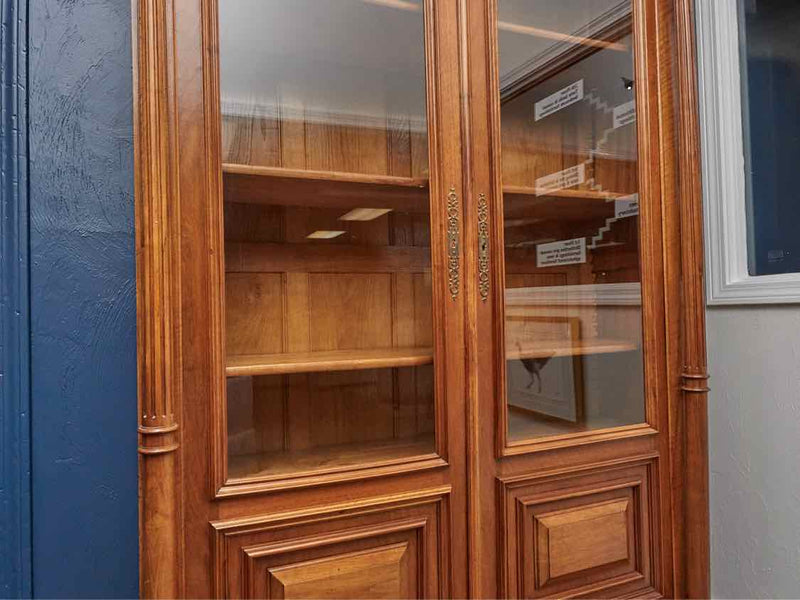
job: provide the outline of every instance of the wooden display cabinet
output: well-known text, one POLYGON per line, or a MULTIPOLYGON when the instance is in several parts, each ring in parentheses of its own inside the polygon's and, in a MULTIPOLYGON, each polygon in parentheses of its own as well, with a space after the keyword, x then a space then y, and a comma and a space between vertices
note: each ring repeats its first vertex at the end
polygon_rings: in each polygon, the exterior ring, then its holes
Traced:
POLYGON ((507 0, 139 0, 137 16, 137 204, 139 331, 142 596, 149 597, 702 597, 708 593, 705 385, 694 75, 690 0, 593 0, 585 5, 507 0))

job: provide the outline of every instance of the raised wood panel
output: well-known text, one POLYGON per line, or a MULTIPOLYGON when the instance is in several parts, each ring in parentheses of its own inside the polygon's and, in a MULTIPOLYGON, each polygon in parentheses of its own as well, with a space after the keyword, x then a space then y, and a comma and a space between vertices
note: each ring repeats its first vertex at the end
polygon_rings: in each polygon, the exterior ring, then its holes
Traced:
POLYGON ((267 569, 269 598, 304 598, 335 599, 408 598, 413 576, 409 571, 409 542, 400 543, 298 563, 267 569))
POLYGON ((536 571, 537 580, 543 585, 552 579, 629 559, 631 554, 630 542, 633 533, 630 499, 624 498, 558 510, 540 515, 534 514, 537 558, 536 571))
POLYGON ((212 523, 215 540, 215 576, 217 597, 234 598, 404 598, 445 597, 449 596, 448 558, 449 548, 448 509, 449 487, 401 495, 329 505, 320 508, 239 520, 212 523))
POLYGON ((655 593, 659 590, 658 573, 654 567, 658 562, 656 522, 658 517, 657 458, 652 457, 574 469, 573 473, 566 472, 535 474, 504 479, 499 482, 501 525, 503 541, 500 570, 505 573, 504 590, 508 597, 529 598, 591 596, 610 597, 655 593))

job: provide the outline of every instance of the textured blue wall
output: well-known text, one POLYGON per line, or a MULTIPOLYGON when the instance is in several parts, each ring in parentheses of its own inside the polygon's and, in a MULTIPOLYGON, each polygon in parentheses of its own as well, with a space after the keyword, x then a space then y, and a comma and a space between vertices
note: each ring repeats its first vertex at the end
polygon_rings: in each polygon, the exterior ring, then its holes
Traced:
POLYGON ((29 3, 30 232, 33 513, 33 592, 36 597, 133 597, 138 595, 138 563, 135 308, 130 0, 36 0, 29 3))
POLYGON ((6 598, 31 596, 30 440, 28 248, 27 123, 27 37, 26 0, 0 0, 0 46, 2 50, 0 69, 0 597, 6 598))

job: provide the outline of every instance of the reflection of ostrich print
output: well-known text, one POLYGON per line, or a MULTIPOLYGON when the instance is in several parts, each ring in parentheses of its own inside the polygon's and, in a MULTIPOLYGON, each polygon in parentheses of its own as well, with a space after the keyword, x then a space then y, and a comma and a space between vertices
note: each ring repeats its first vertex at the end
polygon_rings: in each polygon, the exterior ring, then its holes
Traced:
POLYGON ((531 379, 526 388, 529 390, 536 381, 538 384, 537 389, 538 393, 542 393, 542 384, 541 371, 548 362, 550 361, 551 357, 546 357, 542 358, 536 358, 520 359, 520 361, 530 375, 531 379))

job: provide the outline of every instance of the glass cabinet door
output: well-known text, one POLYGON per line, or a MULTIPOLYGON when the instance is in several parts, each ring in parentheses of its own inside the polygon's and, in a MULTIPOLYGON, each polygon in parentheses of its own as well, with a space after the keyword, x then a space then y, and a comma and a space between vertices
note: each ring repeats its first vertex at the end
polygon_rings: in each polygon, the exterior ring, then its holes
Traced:
POLYGON ((637 137, 631 3, 617 0, 498 0, 497 26, 498 30, 505 277, 506 431, 508 444, 645 422, 639 227, 637 137))
POLYGON ((422 3, 417 0, 222 0, 218 3, 224 204, 227 408, 227 475, 229 480, 278 479, 305 473, 325 473, 406 461, 435 454, 434 340, 425 23, 422 3))

